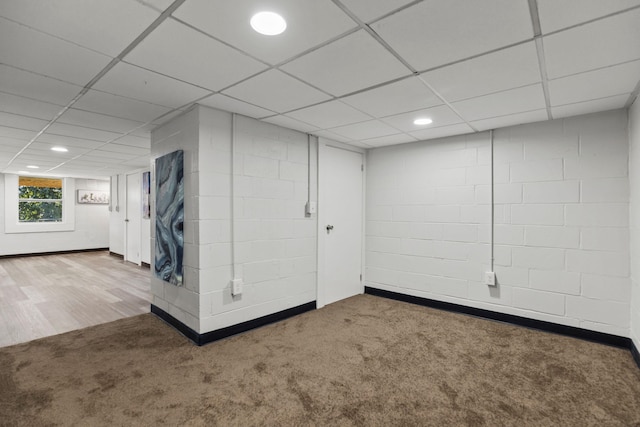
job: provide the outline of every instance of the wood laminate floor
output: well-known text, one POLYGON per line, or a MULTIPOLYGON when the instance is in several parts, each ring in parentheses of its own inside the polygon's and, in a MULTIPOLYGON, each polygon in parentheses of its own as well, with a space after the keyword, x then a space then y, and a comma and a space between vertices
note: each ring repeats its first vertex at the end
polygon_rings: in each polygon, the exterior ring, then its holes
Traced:
POLYGON ((149 269, 137 266, 110 255, 107 251, 99 251, 57 255, 35 256, 0 259, 0 347, 7 346, 140 314, 149 312, 151 299, 149 269))

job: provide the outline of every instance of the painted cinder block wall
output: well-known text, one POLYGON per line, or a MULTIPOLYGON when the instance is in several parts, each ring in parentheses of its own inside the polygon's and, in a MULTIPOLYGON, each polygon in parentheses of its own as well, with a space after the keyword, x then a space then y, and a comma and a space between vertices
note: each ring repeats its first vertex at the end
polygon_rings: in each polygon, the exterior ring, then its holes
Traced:
POLYGON ((630 227, 631 249, 631 275, 632 279, 631 294, 631 337, 635 344, 636 348, 640 349, 640 101, 636 100, 629 110, 629 119, 630 165, 629 169, 630 195, 630 227))
POLYGON ((494 289, 482 284, 482 274, 490 264, 490 207, 491 157, 488 132, 370 150, 368 154, 366 226, 366 278, 367 286, 629 337, 630 317, 629 205, 627 110, 609 112, 499 129, 494 132, 494 165, 495 269, 499 285, 494 289))
MULTIPOLYGON (((184 287, 178 288, 152 277, 154 304, 197 332, 205 333, 294 307, 316 299, 316 216, 305 217, 305 203, 309 197, 315 198, 317 167, 315 140, 310 145, 305 134, 238 115, 232 125, 232 114, 197 105, 188 112, 152 132, 151 152, 153 159, 176 149, 185 149, 185 226, 184 287), (244 281, 243 295, 232 297, 230 289, 233 268, 232 259, 235 259, 236 276, 244 281), (232 243, 232 191, 235 199, 233 238, 235 249, 232 243), (235 134, 235 143, 232 157, 232 127, 235 134)), ((152 224, 152 261, 154 246, 154 224, 152 224)))

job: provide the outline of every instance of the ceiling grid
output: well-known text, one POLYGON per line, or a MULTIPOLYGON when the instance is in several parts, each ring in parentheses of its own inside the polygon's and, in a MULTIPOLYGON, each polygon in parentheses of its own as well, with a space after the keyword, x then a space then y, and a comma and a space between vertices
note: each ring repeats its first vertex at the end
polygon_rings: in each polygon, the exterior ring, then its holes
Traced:
POLYGON ((403 143, 631 106, 640 89, 640 0, 597 1, 593 0, 504 0, 431 2, 420 0, 271 0, 268 5, 287 19, 287 31, 277 36, 261 36, 249 27, 250 16, 263 7, 263 0, 232 2, 221 0, 48 0, 6 0, 0 3, 0 172, 17 173, 32 164, 41 167, 33 174, 87 177, 103 177, 149 165, 149 130, 198 103, 366 148, 403 143), (412 123, 417 117, 430 117, 434 122, 425 126, 412 123), (56 144, 68 147, 69 153, 53 153, 48 149, 56 144))

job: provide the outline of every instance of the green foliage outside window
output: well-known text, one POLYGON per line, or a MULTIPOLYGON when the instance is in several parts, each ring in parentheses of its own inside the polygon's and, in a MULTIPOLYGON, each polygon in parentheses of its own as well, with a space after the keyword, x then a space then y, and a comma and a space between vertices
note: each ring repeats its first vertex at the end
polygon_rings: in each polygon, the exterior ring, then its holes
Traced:
POLYGON ((19 185, 19 222, 58 222, 62 221, 62 188, 56 188, 19 185))

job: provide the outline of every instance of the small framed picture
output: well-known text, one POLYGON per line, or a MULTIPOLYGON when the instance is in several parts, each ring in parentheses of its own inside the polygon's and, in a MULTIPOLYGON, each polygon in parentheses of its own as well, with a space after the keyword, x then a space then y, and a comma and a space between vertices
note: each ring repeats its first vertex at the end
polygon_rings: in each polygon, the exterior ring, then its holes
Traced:
POLYGON ((77 204, 109 204, 109 192, 105 191, 93 190, 77 190, 77 204))

